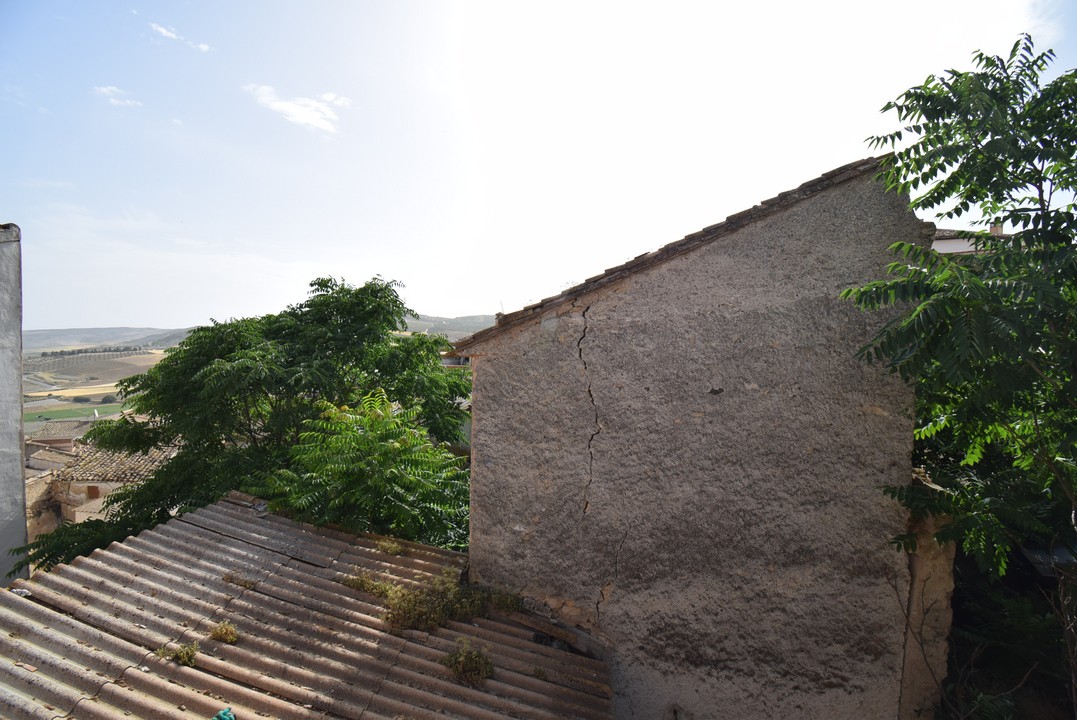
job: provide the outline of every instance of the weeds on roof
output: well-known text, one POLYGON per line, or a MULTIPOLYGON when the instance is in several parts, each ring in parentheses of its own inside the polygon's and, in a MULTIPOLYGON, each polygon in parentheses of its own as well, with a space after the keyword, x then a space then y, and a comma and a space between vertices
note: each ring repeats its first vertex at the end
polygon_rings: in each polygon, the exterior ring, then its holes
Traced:
POLYGON ((520 612, 523 608, 523 600, 517 595, 501 591, 492 590, 488 592, 488 604, 491 609, 503 612, 520 612))
POLYGON ((214 626, 210 632, 209 637, 214 640, 228 644, 235 644, 239 638, 239 634, 237 628, 232 622, 225 620, 214 626))
POLYGON ((393 629, 412 629, 428 631, 453 621, 470 619, 485 614, 488 594, 478 589, 462 586, 453 576, 449 569, 446 574, 427 585, 412 588, 401 586, 394 586, 386 598, 386 611, 381 618, 393 629))
POLYGON ((257 585, 257 581, 240 575, 228 572, 221 577, 223 581, 237 585, 245 589, 252 589, 257 585))
POLYGON ((165 645, 154 652, 157 656, 166 660, 170 660, 182 665, 192 667, 195 665, 195 661, 199 648, 198 642, 196 641, 189 644, 179 646, 175 649, 170 649, 165 645))
POLYGON ((391 555, 399 556, 404 554, 404 547, 398 542, 392 539, 387 538, 377 541, 376 548, 380 552, 391 555))
POLYGON ((494 666, 485 649, 480 647, 473 647, 469 638, 458 638, 456 647, 439 661, 451 671, 458 681, 471 686, 477 685, 493 675, 494 666))
POLYGON ((547 681, 547 675, 544 669, 538 666, 534 666, 532 670, 532 676, 536 679, 542 681, 547 681))
POLYGON ((338 582, 348 587, 383 599, 388 597, 395 585, 387 581, 378 580, 368 573, 361 573, 337 579, 338 582))
POLYGON ((476 617, 487 616, 492 609, 504 612, 521 610, 523 601, 515 595, 462 585, 452 569, 446 568, 445 573, 428 584, 415 587, 396 584, 378 579, 365 571, 339 578, 337 582, 356 590, 381 598, 385 601, 385 611, 380 618, 394 630, 409 629, 427 631, 444 626, 453 621, 465 621, 476 617))

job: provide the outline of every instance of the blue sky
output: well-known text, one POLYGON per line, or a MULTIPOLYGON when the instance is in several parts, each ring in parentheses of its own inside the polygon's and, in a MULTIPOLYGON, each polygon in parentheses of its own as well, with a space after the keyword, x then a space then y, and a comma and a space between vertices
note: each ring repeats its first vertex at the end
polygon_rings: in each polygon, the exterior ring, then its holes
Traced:
POLYGON ((1077 66, 1077 8, 1072 0, 911 0, 897 4, 842 0, 757 3, 735 10, 712 2, 400 2, 109 2, 0 0, 0 120, 7 162, 0 183, 0 220, 22 227, 24 328, 112 326, 180 327, 279 310, 303 299, 310 279, 329 274, 358 284, 375 275, 404 282, 403 297, 418 312, 447 316, 509 312, 733 214, 834 167, 872 154, 862 140, 893 125, 878 109, 900 91, 947 67, 968 68, 973 49, 1003 54, 1023 30, 1058 52, 1057 69, 1077 66))

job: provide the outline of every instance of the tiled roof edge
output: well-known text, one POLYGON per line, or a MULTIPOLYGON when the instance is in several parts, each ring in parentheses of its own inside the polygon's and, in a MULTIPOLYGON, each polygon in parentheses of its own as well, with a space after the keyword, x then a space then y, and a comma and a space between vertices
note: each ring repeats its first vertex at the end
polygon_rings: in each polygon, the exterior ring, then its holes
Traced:
POLYGON ((645 253, 574 286, 557 295, 549 297, 515 312, 501 316, 494 325, 456 342, 450 355, 471 355, 468 351, 507 330, 526 323, 552 309, 571 302, 587 294, 641 271, 672 259, 731 233, 751 223, 772 215, 820 192, 845 182, 879 170, 881 157, 872 157, 856 161, 831 170, 790 190, 763 201, 751 208, 729 216, 723 222, 707 227, 649 253, 645 253))

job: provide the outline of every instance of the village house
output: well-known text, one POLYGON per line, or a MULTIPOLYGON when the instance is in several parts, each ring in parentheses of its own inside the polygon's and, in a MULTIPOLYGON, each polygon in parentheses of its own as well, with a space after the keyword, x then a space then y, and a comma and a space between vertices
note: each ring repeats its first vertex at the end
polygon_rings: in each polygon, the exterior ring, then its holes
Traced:
POLYGON ((712 718, 930 718, 945 669, 951 579, 948 555, 927 541, 913 558, 893 551, 888 539, 909 527, 907 516, 881 489, 911 482, 912 389, 853 355, 881 320, 836 299, 841 290, 880 275, 896 239, 927 243, 935 231, 875 182, 876 160, 853 163, 516 313, 456 345, 473 370, 471 547, 468 556, 406 542, 391 550, 383 538, 307 526, 267 513, 263 502, 237 493, 47 573, 16 581, 0 598, 0 710, 10 718, 117 717, 205 718, 228 705, 245 717, 478 718, 701 720, 712 718), (361 576, 410 588, 462 577, 523 596, 529 612, 507 610, 429 630, 395 630, 384 621, 384 600, 346 581, 361 576), (444 659, 462 642, 483 647, 493 661, 493 677, 473 686, 454 678, 444 659), (202 644, 190 667, 159 658, 196 642, 202 644), (222 620, 234 621, 241 636, 234 646, 212 636, 222 620))
POLYGON ((29 458, 31 448, 37 446, 44 445, 67 452, 73 451, 79 439, 83 437, 93 426, 94 421, 90 419, 71 419, 67 420, 49 420, 40 428, 31 434, 27 443, 27 457, 29 458))
POLYGON ((843 289, 882 276, 893 241, 930 242, 935 229, 909 212, 906 199, 883 191, 875 159, 850 164, 522 310, 455 344, 473 367, 470 579, 520 594, 552 616, 589 630, 609 645, 615 717, 637 720, 703 718, 930 718, 945 670, 951 579, 950 558, 928 540, 914 559, 894 551, 887 541, 907 528, 908 517, 881 489, 911 482, 913 388, 853 356, 883 320, 837 299, 843 289))
POLYGON ((28 541, 32 542, 42 534, 52 530, 64 523, 74 523, 105 518, 105 501, 112 492, 124 485, 141 482, 149 477, 162 465, 176 453, 174 448, 154 448, 145 453, 129 453, 102 449, 92 444, 77 446, 73 452, 61 453, 55 450, 40 451, 31 456, 31 461, 38 459, 40 464, 52 464, 60 460, 66 460, 58 467, 51 467, 46 471, 28 478, 26 484, 27 505, 26 510, 28 541))

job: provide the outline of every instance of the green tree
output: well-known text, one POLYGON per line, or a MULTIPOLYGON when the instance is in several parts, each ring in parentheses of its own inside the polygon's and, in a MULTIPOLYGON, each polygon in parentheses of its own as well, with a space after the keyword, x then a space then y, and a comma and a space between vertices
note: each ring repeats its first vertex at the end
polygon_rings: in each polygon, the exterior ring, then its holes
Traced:
MULTIPOLYGON (((842 293, 865 310, 896 307, 890 319, 861 353, 918 384, 917 458, 928 468, 932 482, 887 490, 917 515, 931 513, 951 519, 936 536, 941 541, 956 541, 992 577, 1005 575, 1016 544, 1073 547, 1077 481, 1077 256, 1074 192, 1077 187, 1077 71, 1070 69, 1046 84, 1042 79, 1054 53, 1038 53, 1026 34, 1005 58, 976 52, 974 72, 949 71, 908 90, 883 108, 896 113, 902 128, 868 142, 893 152, 883 158, 882 177, 891 190, 912 195, 912 209, 935 211, 941 220, 964 218, 983 230, 968 232, 976 254, 949 257, 906 242, 892 246, 899 259, 888 267, 888 278, 842 293), (996 236, 985 228, 999 223, 1010 232, 996 236)), ((1077 669, 1077 638, 1072 606, 1063 615, 1073 671, 1077 669)), ((1060 597, 1067 594, 1069 579, 1062 577, 1060 597)), ((911 537, 897 538, 907 547, 911 537)))
MULTIPOLYGON (((304 446, 304 432, 311 432, 309 422, 322 422, 328 409, 358 404, 374 391, 399 410, 409 429, 428 433, 434 444, 458 440, 466 414, 460 403, 470 392, 470 377, 441 365, 440 352, 449 347, 445 338, 403 333, 408 310, 396 292, 397 284, 375 279, 357 288, 327 277, 312 281, 309 299, 278 314, 235 320, 197 328, 150 370, 118 384, 132 413, 118 420, 99 423, 89 438, 104 448, 141 453, 155 447, 176 447, 176 454, 145 482, 124 487, 109 496, 106 522, 65 526, 27 546, 27 561, 45 568, 166 520, 174 514, 213 503, 229 490, 259 485, 275 473, 286 473, 305 458, 292 449, 304 446)), ((381 464, 408 459, 404 451, 388 447, 379 448, 381 464)), ((461 503, 457 485, 448 482, 445 502, 461 503)), ((337 423, 336 433, 363 432, 362 424, 337 423)), ((416 525, 415 539, 436 540, 446 535, 424 536, 416 525)), ((296 477, 311 472, 298 465, 296 477)), ((296 507, 297 512, 315 512, 309 507, 296 507)))
POLYGON ((252 490, 269 501, 272 508, 286 510, 299 520, 321 525, 334 524, 350 529, 380 532, 458 549, 467 546, 468 494, 467 473, 460 468, 464 460, 431 440, 425 428, 417 424, 418 408, 401 409, 379 388, 362 399, 353 409, 322 403, 320 417, 304 421, 298 443, 292 448, 293 465, 270 474, 252 490))
POLYGON ((1056 536, 1070 527, 1077 479, 1073 459, 1077 428, 1077 252, 1073 193, 1077 186, 1077 71, 1071 70, 1043 87, 1039 79, 1054 54, 1035 53, 1031 39, 1025 35, 1006 58, 974 55, 978 72, 950 72, 911 89, 887 105, 906 126, 891 134, 870 139, 875 146, 898 148, 882 160, 887 187, 900 192, 925 191, 911 200, 913 209, 939 209, 939 218, 952 219, 977 211, 973 224, 1001 223, 1013 230, 1011 234, 969 233, 977 254, 949 258, 931 249, 900 242, 892 248, 901 258, 889 267, 890 278, 842 293, 863 309, 903 306, 862 351, 861 356, 884 361, 904 378, 917 381, 920 409, 918 435, 925 453, 946 470, 935 477, 954 476, 955 485, 912 492, 944 504, 935 508, 955 517, 947 533, 959 532, 967 550, 1001 574, 1014 541, 1032 534, 1056 536), (917 139, 905 147, 900 144, 907 134, 917 139), (1007 503, 984 502, 1001 496, 1007 503))

